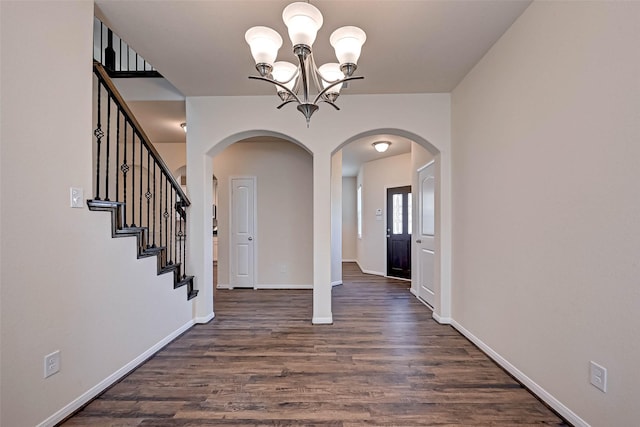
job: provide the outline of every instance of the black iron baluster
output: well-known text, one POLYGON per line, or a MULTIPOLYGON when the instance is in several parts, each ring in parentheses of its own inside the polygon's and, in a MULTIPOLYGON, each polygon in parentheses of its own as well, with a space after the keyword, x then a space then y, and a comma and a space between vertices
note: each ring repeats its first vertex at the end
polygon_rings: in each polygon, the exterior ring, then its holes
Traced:
POLYGON ((110 122, 111 116, 111 105, 112 101, 109 97, 107 105, 107 130, 106 153, 105 176, 105 199, 103 200, 110 201, 109 194, 109 169, 110 161, 109 163, 110 157, 110 138, 111 120, 110 122))
MULTIPOLYGON (((150 160, 151 160, 150 152, 148 149, 147 154, 147 191, 145 194, 147 201, 147 222, 146 220, 147 231, 148 235, 151 231, 150 216, 150 200, 152 196, 150 189, 150 178, 151 170, 150 172, 151 164, 150 160)), ((151 247, 150 246, 150 242, 147 237, 147 248, 151 247)))
POLYGON ((138 68, 139 58, 137 52, 136 53, 135 69, 135 71, 136 71, 140 70, 138 68))
POLYGON ((97 121, 97 126, 93 134, 97 137, 96 171, 96 193, 94 199, 96 200, 100 200, 100 164, 101 144, 101 140, 104 135, 104 133, 101 128, 101 83, 98 79, 98 90, 97 121))
POLYGON ((123 39, 119 38, 119 49, 118 56, 119 58, 118 71, 122 71, 122 40, 123 39))
POLYGON ((118 170, 120 158, 120 120, 122 114, 119 105, 118 107, 116 133, 116 148, 115 171, 115 187, 116 191, 115 200, 119 202, 119 175, 118 170))
POLYGON ((105 25, 101 22, 100 27, 100 63, 103 64, 104 64, 104 57, 103 34, 105 25))
POLYGON ((171 249, 170 252, 170 262, 174 261, 174 256, 175 256, 173 244, 174 240, 173 238, 174 228, 175 217, 174 206, 174 195, 175 191, 172 186, 171 192, 170 213, 170 230, 169 237, 170 235, 169 245, 171 249))
POLYGON ((156 163, 154 158, 153 179, 153 184, 154 182, 153 191, 154 200, 153 207, 153 242, 152 247, 156 247, 156 209, 157 204, 156 199, 157 199, 156 194, 156 163))
POLYGON ((169 212, 167 212, 167 206, 169 199, 169 181, 165 174, 164 181, 165 184, 164 189, 164 212, 162 215, 164 218, 164 244, 167 249, 167 258, 169 255, 169 222, 168 224, 169 216, 169 212))
MULTIPOLYGON (((159 204, 158 208, 160 212, 162 210, 163 196, 163 177, 161 174, 159 181, 160 185, 159 186, 159 195, 160 193, 159 204)), ((163 245, 163 237, 162 218, 160 217, 158 218, 159 222, 159 246, 162 247, 163 245)))
POLYGON ((139 211, 139 224, 142 228, 143 224, 143 211, 142 207, 143 203, 143 150, 144 146, 142 138, 140 138, 140 164, 139 195, 139 204, 140 202, 139 211))
POLYGON ((132 144, 131 173, 132 182, 131 193, 131 202, 132 218, 132 222, 131 227, 136 227, 135 220, 136 216, 135 215, 135 182, 136 184, 135 177, 135 152, 136 130, 132 123, 132 144))
POLYGON ((184 210, 185 206, 183 204, 183 211, 184 229, 182 239, 182 251, 183 249, 182 262, 183 262, 185 266, 183 269, 183 280, 186 276, 186 244, 187 232, 186 234, 187 226, 187 217, 186 210, 184 210))
POLYGON ((124 214, 123 221, 123 226, 127 228, 127 173, 129 169, 127 162, 127 128, 128 122, 125 116, 124 125, 124 130, 123 159, 123 163, 121 166, 121 170, 123 174, 123 200, 124 206, 123 210, 124 214))

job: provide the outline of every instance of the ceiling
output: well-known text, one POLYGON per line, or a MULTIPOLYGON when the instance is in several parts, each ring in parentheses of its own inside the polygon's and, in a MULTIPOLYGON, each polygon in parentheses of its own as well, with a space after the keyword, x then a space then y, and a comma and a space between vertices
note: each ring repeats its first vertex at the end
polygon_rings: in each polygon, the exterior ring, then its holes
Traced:
MULTIPOLYGON (((353 82, 341 94, 439 93, 451 92, 464 77, 528 6, 532 0, 312 0, 312 4, 319 8, 325 19, 313 47, 317 64, 336 61, 328 39, 332 31, 346 24, 362 27, 367 36, 355 75, 365 76, 364 80, 353 82)), ((273 87, 262 82, 249 80, 248 76, 257 74, 244 34, 251 26, 262 25, 272 27, 282 35, 284 42, 277 59, 294 62, 286 28, 280 15, 291 0, 96 0, 96 14, 167 79, 184 96, 274 95, 273 87)), ((132 108, 153 142, 184 141, 175 126, 184 120, 184 104, 172 98, 174 103, 167 101, 154 106, 152 101, 138 101, 132 108)), ((346 169, 353 162, 362 161, 364 157, 342 155, 346 169)), ((399 138, 389 137, 395 149, 402 145, 399 138)), ((366 140, 361 146, 369 148, 372 141, 366 140)))

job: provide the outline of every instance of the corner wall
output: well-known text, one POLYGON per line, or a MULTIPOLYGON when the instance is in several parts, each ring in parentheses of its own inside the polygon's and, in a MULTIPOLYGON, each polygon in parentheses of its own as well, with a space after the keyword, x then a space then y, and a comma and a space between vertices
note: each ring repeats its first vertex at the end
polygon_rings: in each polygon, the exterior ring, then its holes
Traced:
POLYGON ((456 88, 452 97, 453 149, 453 315, 458 327, 505 360, 528 380, 530 385, 576 425, 637 426, 640 412, 637 399, 640 394, 640 342, 637 338, 640 321, 640 262, 640 187, 640 127, 640 4, 636 2, 534 2, 456 88), (589 384, 589 363, 592 359, 608 369, 608 390, 605 394, 589 384))
POLYGON ((185 289, 174 290, 171 275, 157 276, 155 258, 136 260, 135 238, 111 239, 109 213, 69 208, 69 187, 83 187, 86 199, 92 195, 92 41, 93 3, 84 1, 48 2, 2 2, 0 32, 2 57, 1 86, 1 216, 0 336, 1 340, 0 426, 53 425, 71 412, 159 346, 192 324, 193 302, 187 301, 185 289), (56 350, 61 351, 61 371, 47 379, 43 378, 44 356, 56 350))

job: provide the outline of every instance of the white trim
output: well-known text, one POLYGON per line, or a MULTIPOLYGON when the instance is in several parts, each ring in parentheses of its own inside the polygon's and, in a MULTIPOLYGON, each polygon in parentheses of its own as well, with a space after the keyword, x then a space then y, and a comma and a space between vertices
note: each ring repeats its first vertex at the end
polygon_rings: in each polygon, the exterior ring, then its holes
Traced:
POLYGON ((202 317, 198 317, 194 318, 194 323, 197 324, 205 324, 209 322, 215 318, 215 314, 216 313, 212 312, 206 316, 202 317))
POLYGON ((589 427, 591 426, 552 395, 517 368, 477 337, 467 330, 456 321, 451 318, 451 325, 490 357, 495 362, 512 375, 529 389, 534 394, 547 404, 573 425, 577 427, 589 427))
POLYGON ((342 280, 339 280, 331 282, 331 286, 333 287, 338 286, 343 284, 343 281, 342 280))
POLYGON ((342 262, 350 262, 357 263, 357 260, 355 259, 342 259, 342 262))
MULTIPOLYGON (((416 170, 416 173, 418 173, 425 169, 432 164, 436 163, 435 162, 435 156, 433 159, 426 164, 420 167, 416 170)), ((418 145, 420 145, 419 143, 418 145)), ((422 148, 424 148, 423 146, 422 148)))
POLYGON ((358 259, 355 259, 354 261, 358 266, 359 269, 364 272, 360 263, 358 259))
MULTIPOLYGON (((450 325, 453 321, 453 319, 449 317, 443 317, 436 313, 434 309, 431 307, 429 307, 433 310, 432 315, 433 319, 437 321, 439 324, 446 325, 450 325)), ((428 306, 429 305, 425 303, 425 305, 427 305, 428 306)))
POLYGON ((385 278, 387 278, 395 280, 403 281, 407 282, 411 282, 413 280, 411 279, 403 278, 392 276, 384 275, 385 278))
POLYGON ((219 289, 233 289, 233 287, 229 284, 218 284, 215 286, 219 289))
POLYGON ((134 359, 97 384, 52 415, 37 425, 37 427, 49 427, 55 425, 79 409, 109 387, 131 372, 173 340, 192 327, 194 323, 193 319, 188 322, 164 338, 134 359))
POLYGON ((410 289, 411 294, 412 294, 417 297, 418 297, 417 292, 417 290, 416 292, 412 286, 410 289))
POLYGON ((371 270, 367 270, 361 269, 363 273, 368 274, 370 274, 384 277, 386 276, 385 273, 373 271, 371 270))
POLYGON ((331 315, 330 317, 313 317, 312 322, 314 325, 325 324, 333 324, 333 320, 331 315))
POLYGON ((258 284, 254 289, 258 290, 261 289, 294 289, 292 290, 299 289, 313 289, 313 284, 258 284))

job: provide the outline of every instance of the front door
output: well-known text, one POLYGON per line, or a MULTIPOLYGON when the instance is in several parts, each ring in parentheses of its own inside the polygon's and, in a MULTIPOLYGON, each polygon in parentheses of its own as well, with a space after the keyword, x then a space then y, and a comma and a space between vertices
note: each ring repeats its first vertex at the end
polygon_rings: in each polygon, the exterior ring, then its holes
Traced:
POLYGON ((411 278, 411 197, 411 186, 405 186, 403 187, 391 188, 387 189, 387 276, 409 279, 411 278))
POLYGON ((431 162, 418 171, 418 181, 419 185, 418 198, 418 207, 417 211, 418 219, 418 229, 416 233, 417 254, 418 258, 417 263, 418 297, 433 307, 435 298, 434 281, 435 283, 435 237, 435 162, 431 162))
POLYGON ((256 184, 255 177, 231 178, 231 187, 230 244, 230 283, 231 287, 251 288, 255 287, 255 190, 256 184))

